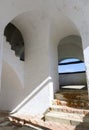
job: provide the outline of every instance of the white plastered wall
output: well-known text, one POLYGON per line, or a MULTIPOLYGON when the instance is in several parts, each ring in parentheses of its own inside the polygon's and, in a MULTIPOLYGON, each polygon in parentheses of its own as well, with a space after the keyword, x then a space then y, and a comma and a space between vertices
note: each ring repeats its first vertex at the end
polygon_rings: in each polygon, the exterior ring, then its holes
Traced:
POLYGON ((3 37, 3 55, 2 60, 3 58, 2 65, 2 69, 1 82, 1 86, 0 101, 0 109, 7 110, 11 111, 12 110, 21 102, 23 96, 24 82, 24 63, 22 60, 21 62, 19 57, 16 57, 15 53, 12 49, 11 51, 11 46, 9 42, 7 42, 5 37, 3 37))
POLYGON ((23 94, 23 91, 22 84, 18 76, 12 66, 5 61, 4 60, 3 58, 2 71, 1 85, 2 85, 0 96, 0 110, 7 110, 11 111, 12 110, 21 102, 23 94))
POLYGON ((4 35, 3 40, 3 60, 9 64, 14 70, 16 74, 17 74, 20 81, 22 85, 22 88, 24 88, 24 62, 19 59, 21 58, 15 55, 15 51, 11 49, 11 47, 10 43, 6 41, 6 37, 4 35))

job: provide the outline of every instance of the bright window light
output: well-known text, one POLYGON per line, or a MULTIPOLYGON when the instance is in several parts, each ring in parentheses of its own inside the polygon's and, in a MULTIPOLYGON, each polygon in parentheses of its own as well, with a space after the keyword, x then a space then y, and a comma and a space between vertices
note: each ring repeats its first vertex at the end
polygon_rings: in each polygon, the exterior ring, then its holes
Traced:
POLYGON ((73 58, 68 58, 70 59, 61 60, 63 61, 59 62, 58 67, 58 73, 70 73, 83 72, 85 71, 85 66, 84 62, 79 59, 73 58))

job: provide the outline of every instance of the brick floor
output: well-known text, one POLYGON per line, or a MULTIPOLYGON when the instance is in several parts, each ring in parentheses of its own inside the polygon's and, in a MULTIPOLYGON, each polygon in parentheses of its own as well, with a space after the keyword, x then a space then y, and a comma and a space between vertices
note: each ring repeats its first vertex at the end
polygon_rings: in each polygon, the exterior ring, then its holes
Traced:
MULTIPOLYGON (((44 121, 40 119, 40 116, 36 115, 32 116, 28 115, 16 114, 12 115, 8 115, 0 119, 0 125, 3 124, 3 125, 7 123, 5 122, 8 121, 7 127, 10 126, 8 127, 12 126, 10 127, 14 126, 18 128, 19 129, 24 128, 24 126, 29 127, 29 130, 30 130, 31 126, 30 128, 31 124, 33 127, 37 127, 38 129, 47 130, 89 130, 89 128, 84 128, 86 127, 82 125, 84 124, 82 123, 75 127, 76 126, 71 126, 63 124, 57 123, 56 123, 49 121, 44 122, 44 121)), ((36 130, 35 128, 34 130, 36 130)))
MULTIPOLYGON (((19 115, 18 116, 16 115, 17 118, 14 118, 12 115, 12 120, 10 119, 12 121, 14 121, 14 125, 18 127, 19 126, 21 126, 17 124, 21 124, 21 121, 23 122, 24 120, 24 123, 22 123, 23 127, 24 125, 28 126, 32 125, 38 128, 42 128, 44 130, 75 130, 75 126, 70 126, 63 124, 65 125, 57 123, 56 123, 49 121, 44 122, 44 121, 39 118, 39 116, 33 116, 19 115), (17 121, 18 120, 20 121, 17 121)), ((83 129, 85 130, 89 130, 89 129, 83 129)), ((81 130, 79 127, 78 130, 81 130)))

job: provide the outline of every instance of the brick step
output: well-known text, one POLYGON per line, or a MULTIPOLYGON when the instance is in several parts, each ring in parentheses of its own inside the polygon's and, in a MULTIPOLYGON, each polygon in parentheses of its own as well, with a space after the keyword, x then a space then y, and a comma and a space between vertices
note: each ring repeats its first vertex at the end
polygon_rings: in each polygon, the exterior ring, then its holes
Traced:
POLYGON ((83 123, 84 124, 85 123, 88 127, 89 125, 89 115, 86 115, 86 116, 83 114, 77 114, 75 113, 76 114, 72 113, 56 112, 53 112, 52 111, 48 112, 45 116, 45 120, 47 121, 51 121, 60 123, 70 125, 80 125, 78 124, 83 123))
POLYGON ((88 94, 86 90, 78 90, 80 91, 76 90, 62 90, 64 91, 60 90, 62 91, 55 93, 54 97, 55 95, 55 99, 66 100, 72 99, 81 100, 88 100, 88 94))
POLYGON ((52 105, 50 107, 48 111, 45 115, 45 119, 46 121, 50 121, 57 122, 70 125, 77 125, 82 123, 84 126, 88 126, 89 129, 89 107, 88 94, 86 90, 70 90, 70 91, 66 89, 66 90, 61 91, 56 93, 55 95, 55 99, 52 101, 52 105))
POLYGON ((72 108, 67 106, 56 105, 52 105, 49 109, 48 111, 51 112, 59 112, 70 113, 77 114, 81 114, 85 116, 85 115, 89 114, 89 110, 83 109, 72 108))
POLYGON ((89 109, 89 101, 88 100, 84 100, 70 99, 61 100, 57 99, 53 99, 55 100, 52 100, 52 105, 65 106, 76 108, 83 109, 89 109))
POLYGON ((57 105, 52 105, 49 109, 47 113, 45 115, 45 121, 51 121, 60 123, 70 125, 77 125, 81 123, 82 123, 87 126, 89 127, 89 110, 82 109, 78 109, 65 106, 57 105))

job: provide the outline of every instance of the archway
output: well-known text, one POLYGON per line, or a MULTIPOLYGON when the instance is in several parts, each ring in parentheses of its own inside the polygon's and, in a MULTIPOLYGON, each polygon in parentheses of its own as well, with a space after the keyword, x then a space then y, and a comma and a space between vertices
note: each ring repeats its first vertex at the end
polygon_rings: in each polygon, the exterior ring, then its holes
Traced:
POLYGON ((59 76, 59 80, 61 88, 67 88, 69 87, 65 85, 70 85, 69 88, 74 89, 86 88, 87 90, 86 84, 87 86, 86 76, 86 72, 84 64, 84 59, 82 46, 82 42, 80 37, 75 35, 70 35, 72 36, 68 36, 64 38, 59 42, 58 49, 58 66, 59 76), (77 87, 72 85, 78 85, 77 87), (84 86, 81 86, 82 85, 84 86))
POLYGON ((10 24, 9 22, 5 28, 4 33, 5 38, 6 36, 6 41, 9 42, 10 46, 11 44, 11 48, 14 52, 15 50, 15 55, 19 57, 20 59, 20 60, 24 61, 24 48, 25 50, 24 46, 24 42, 23 37, 19 29, 14 25, 10 22, 10 24))

